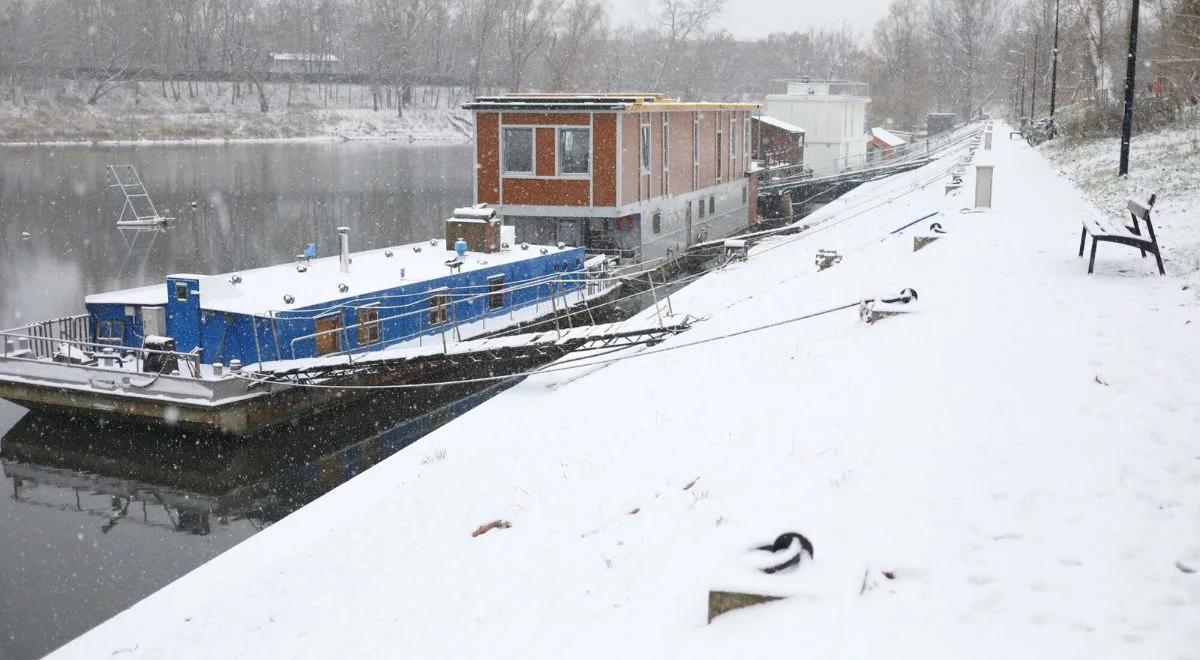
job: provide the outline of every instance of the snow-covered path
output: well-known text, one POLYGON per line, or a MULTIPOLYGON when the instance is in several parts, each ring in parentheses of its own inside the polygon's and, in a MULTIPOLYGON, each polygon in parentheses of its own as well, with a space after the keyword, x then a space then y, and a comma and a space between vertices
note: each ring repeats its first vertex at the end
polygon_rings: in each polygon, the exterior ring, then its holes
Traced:
POLYGON ((815 658, 1197 657, 1200 644, 1200 571, 1200 525, 1200 312, 1188 293, 1128 247, 1102 245, 1093 277, 1076 254, 1080 215, 1094 211, 1031 148, 996 139, 996 203, 992 212, 963 214, 967 194, 944 196, 941 181, 914 190, 938 165, 858 189, 820 214, 835 219, 878 205, 846 222, 831 220, 807 236, 775 239, 756 248, 750 260, 706 277, 672 297, 674 311, 708 318, 663 346, 682 344, 912 286, 921 294, 917 311, 866 326, 851 310, 739 337, 578 371, 533 378, 474 410, 61 649, 54 658, 380 657, 475 658, 747 657, 766 653, 815 658), (752 568, 766 561, 746 550, 793 529, 813 539, 816 559, 788 573, 764 577, 752 568), (727 614, 706 626, 707 590, 733 587, 790 595, 786 600, 727 614), (936 220, 949 234, 920 252, 912 252, 912 236, 936 220), (845 261, 818 274, 812 264, 817 248, 839 250, 845 261), (889 231, 939 209, 944 214, 884 240, 889 231), (473 538, 470 532, 496 518, 513 524, 473 538))

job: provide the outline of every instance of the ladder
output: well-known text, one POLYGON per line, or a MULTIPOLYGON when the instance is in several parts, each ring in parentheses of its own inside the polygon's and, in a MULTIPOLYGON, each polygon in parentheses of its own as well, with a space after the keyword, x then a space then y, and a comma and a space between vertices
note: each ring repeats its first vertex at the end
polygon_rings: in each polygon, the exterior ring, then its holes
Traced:
POLYGON ((142 263, 148 258, 152 248, 159 235, 166 230, 168 222, 173 219, 159 214, 138 173, 132 165, 107 165, 109 187, 119 189, 124 198, 124 202, 116 224, 127 246, 127 252, 123 260, 120 271, 123 275, 128 273, 135 263, 142 263))

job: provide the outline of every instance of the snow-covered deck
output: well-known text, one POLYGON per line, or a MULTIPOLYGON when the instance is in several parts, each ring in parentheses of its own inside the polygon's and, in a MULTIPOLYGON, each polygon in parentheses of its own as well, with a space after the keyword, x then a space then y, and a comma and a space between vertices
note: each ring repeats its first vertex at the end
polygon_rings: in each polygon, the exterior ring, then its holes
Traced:
POLYGON ((1079 192, 1025 145, 997 139, 994 209, 965 215, 969 192, 944 193, 941 180, 914 187, 945 162, 863 186, 808 219, 829 219, 809 232, 762 242, 745 263, 734 263, 672 296, 673 309, 708 319, 647 353, 909 287, 920 291, 918 311, 865 325, 852 310, 692 347, 531 379, 479 407, 57 651, 53 658, 373 657, 470 658, 772 657, 782 652, 810 658, 1185 658, 1200 647, 1200 574, 1182 570, 1200 568, 1200 398, 1200 307, 1174 276, 1162 277, 1132 249, 1105 250, 1092 277, 1076 254, 1081 216, 1095 212, 1079 192), (749 549, 795 529, 815 543, 815 560, 771 578, 755 574, 749 549), (755 588, 793 597, 705 621, 708 589, 755 588), (891 236, 889 232, 939 209, 946 236, 915 253, 912 239, 928 222, 891 236), (823 247, 845 255, 841 264, 817 273, 812 254, 823 247), (512 523, 473 539, 472 530, 498 518, 512 523))

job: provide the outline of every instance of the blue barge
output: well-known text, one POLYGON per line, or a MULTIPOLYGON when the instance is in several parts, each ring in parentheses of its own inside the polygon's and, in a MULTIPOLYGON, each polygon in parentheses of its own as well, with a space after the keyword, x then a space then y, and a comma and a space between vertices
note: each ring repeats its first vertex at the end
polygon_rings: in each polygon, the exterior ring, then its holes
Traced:
POLYGON ((459 209, 446 224, 446 236, 418 243, 350 253, 348 228, 338 228, 338 254, 318 258, 310 248, 290 263, 214 275, 173 274, 160 284, 86 296, 84 315, 40 322, 0 333, 0 397, 28 407, 94 412, 213 427, 240 434, 249 433, 337 397, 336 391, 259 383, 251 374, 258 369, 341 359, 349 362, 362 355, 466 341, 585 310, 616 298, 620 285, 605 275, 610 259, 587 256, 579 246, 517 244, 511 227, 502 226, 490 208, 459 209), (291 390, 290 397, 272 396, 291 390))

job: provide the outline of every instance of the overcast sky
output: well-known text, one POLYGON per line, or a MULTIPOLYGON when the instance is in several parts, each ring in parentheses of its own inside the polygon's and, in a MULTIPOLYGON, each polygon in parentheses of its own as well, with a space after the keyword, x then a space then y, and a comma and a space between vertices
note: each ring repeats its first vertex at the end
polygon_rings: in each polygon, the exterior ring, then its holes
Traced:
MULTIPOLYGON (((877 20, 885 14, 889 0, 727 0, 719 24, 738 38, 752 39, 774 32, 798 30, 829 25, 840 25, 844 20, 865 36, 877 20)), ((618 25, 630 20, 645 21, 645 9, 649 0, 604 0, 618 25)))

